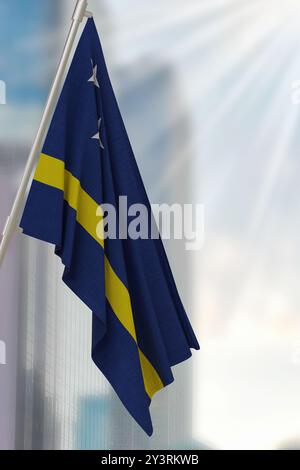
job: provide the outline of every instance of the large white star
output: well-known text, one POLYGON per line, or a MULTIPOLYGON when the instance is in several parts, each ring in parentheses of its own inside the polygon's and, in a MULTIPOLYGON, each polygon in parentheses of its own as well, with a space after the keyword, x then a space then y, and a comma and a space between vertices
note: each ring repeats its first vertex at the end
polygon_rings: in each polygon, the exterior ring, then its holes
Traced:
POLYGON ((100 88, 100 87, 97 76, 97 67, 99 66, 93 64, 93 61, 92 63, 93 73, 91 77, 88 81, 89 82, 93 82, 96 87, 100 88))
POLYGON ((103 150, 104 148, 103 143, 102 143, 100 134, 100 130, 102 118, 100 118, 98 122, 98 131, 95 135, 90 138, 93 139, 99 140, 100 146, 103 150))

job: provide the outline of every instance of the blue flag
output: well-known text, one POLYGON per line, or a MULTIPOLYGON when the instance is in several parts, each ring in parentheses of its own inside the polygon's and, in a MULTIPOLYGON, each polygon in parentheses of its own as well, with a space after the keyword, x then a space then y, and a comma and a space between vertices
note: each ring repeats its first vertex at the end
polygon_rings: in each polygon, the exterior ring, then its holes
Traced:
MULTIPOLYGON (((55 252, 61 259, 65 267, 62 281, 93 311, 92 340, 92 359, 106 377, 127 409, 149 436, 153 431, 149 408, 153 395, 173 381, 171 367, 183 361, 191 356, 190 348, 199 349, 198 343, 180 300, 161 240, 148 238, 106 238, 99 228, 104 215, 101 211, 101 205, 109 204, 118 209, 119 196, 126 196, 128 205, 144 204, 151 215, 151 208, 137 166, 110 81, 96 28, 93 20, 89 19, 80 40, 62 91, 39 161, 20 225, 24 233, 55 245, 55 252)), ((117 225, 119 230, 121 222, 117 212, 117 225)))

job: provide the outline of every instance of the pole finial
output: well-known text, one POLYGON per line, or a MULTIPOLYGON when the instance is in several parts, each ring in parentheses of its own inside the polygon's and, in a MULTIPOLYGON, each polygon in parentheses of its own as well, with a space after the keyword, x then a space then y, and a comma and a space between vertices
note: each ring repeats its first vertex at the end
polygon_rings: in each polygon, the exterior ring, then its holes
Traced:
POLYGON ((77 0, 77 2, 72 19, 77 22, 81 23, 84 17, 85 17, 85 13, 88 5, 88 1, 86 0, 77 0))

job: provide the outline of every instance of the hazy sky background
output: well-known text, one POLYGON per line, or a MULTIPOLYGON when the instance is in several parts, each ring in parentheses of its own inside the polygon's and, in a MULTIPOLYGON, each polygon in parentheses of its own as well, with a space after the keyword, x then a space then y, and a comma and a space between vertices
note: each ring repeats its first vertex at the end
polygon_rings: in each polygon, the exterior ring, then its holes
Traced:
MULTIPOLYGON (((291 440, 300 442, 300 297, 298 283, 300 272, 299 178, 300 106, 292 101, 292 83, 300 78, 299 40, 300 22, 300 3, 296 0, 153 0, 114 0, 99 2, 91 0, 88 7, 94 12, 117 97, 124 93, 124 80, 120 70, 126 70, 131 82, 143 72, 149 75, 158 64, 163 64, 172 70, 178 89, 163 125, 171 137, 177 124, 188 123, 189 135, 180 145, 180 150, 155 182, 151 180, 151 194, 158 195, 168 188, 181 186, 182 168, 191 164, 190 202, 205 204, 205 243, 203 249, 193 255, 181 253, 193 261, 193 275, 187 278, 183 272, 177 283, 184 289, 190 282, 194 293, 189 313, 202 347, 193 357, 194 438, 216 448, 276 448, 291 440)), ((0 27, 0 79, 7 80, 7 105, 0 109, 0 142, 31 143, 69 24, 73 0, 65 0, 61 19, 54 17, 44 2, 0 1, 0 16, 5 14, 5 9, 17 9, 18 14, 0 27), (36 13, 25 16, 29 2, 36 13), (18 27, 24 15, 26 19, 26 27, 18 27)), ((137 137, 131 125, 130 108, 121 108, 134 148, 141 148, 152 122, 146 118, 137 137)), ((155 134, 161 131, 159 113, 151 129, 155 134)), ((146 183, 150 183, 150 176, 143 173, 146 183)), ((138 151, 137 160, 142 163, 142 156, 138 151)))

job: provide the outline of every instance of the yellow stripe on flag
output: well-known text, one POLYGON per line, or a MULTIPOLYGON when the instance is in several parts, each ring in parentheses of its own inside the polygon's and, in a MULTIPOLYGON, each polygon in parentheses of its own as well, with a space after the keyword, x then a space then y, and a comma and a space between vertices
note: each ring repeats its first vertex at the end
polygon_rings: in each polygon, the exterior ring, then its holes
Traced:
POLYGON ((104 240, 98 237, 96 230, 101 218, 95 214, 100 206, 95 202, 81 186, 79 180, 72 175, 69 171, 65 170, 64 162, 44 154, 41 154, 38 166, 34 176, 34 179, 39 182, 63 191, 64 193, 64 198, 71 208, 73 208, 76 212, 76 220, 104 249, 104 240))
MULTIPOLYGON (((97 216, 99 206, 80 185, 80 181, 65 169, 64 162, 60 160, 42 153, 34 176, 36 181, 63 191, 65 200, 76 212, 76 220, 100 245, 104 250, 104 239, 97 237, 97 226, 99 223, 99 215, 97 216)), ((129 291, 119 278, 113 269, 107 257, 105 255, 105 286, 107 299, 110 304, 113 311, 121 323, 137 344, 144 384, 146 392, 150 398, 164 386, 157 372, 138 346, 129 291)))
POLYGON ((34 177, 35 180, 63 191, 64 189, 64 173, 65 169, 64 162, 61 160, 50 157, 44 154, 41 154, 36 170, 34 177))
MULTIPOLYGON (((110 304, 112 309, 122 324, 130 334, 138 345, 135 328, 131 303, 129 291, 121 281, 112 268, 106 256, 105 257, 105 271, 106 295, 107 299, 110 304)), ((142 373, 144 381, 145 389, 150 398, 159 390, 164 386, 158 374, 152 365, 139 348, 138 349, 142 373)))

